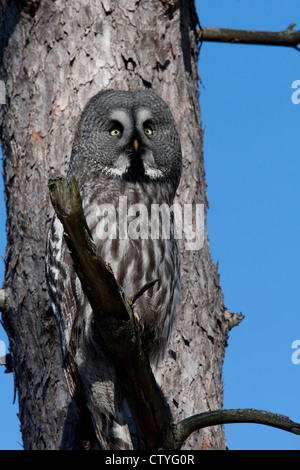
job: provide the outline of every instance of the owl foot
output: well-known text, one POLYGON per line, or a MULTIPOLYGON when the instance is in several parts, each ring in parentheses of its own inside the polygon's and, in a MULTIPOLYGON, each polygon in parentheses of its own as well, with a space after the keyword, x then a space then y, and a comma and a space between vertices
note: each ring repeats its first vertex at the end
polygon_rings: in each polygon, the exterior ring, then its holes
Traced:
POLYGON ((136 323, 138 326, 140 330, 141 335, 142 334, 144 330, 144 324, 137 313, 137 312, 134 311, 133 313, 136 323))

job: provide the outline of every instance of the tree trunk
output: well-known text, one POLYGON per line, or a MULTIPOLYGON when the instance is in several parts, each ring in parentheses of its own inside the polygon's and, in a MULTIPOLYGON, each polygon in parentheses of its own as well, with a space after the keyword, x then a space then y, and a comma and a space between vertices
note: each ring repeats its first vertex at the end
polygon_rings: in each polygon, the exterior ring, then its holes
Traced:
MULTIPOLYGON (((7 249, 4 287, 8 296, 7 305, 2 317, 9 338, 18 392, 21 427, 25 449, 74 449, 77 415, 69 395, 63 375, 57 326, 50 310, 44 276, 45 237, 53 212, 49 199, 47 183, 50 172, 66 174, 76 121, 89 98, 104 88, 131 89, 146 87, 152 89, 168 103, 173 113, 181 138, 184 167, 178 196, 181 203, 207 203, 199 106, 197 65, 198 51, 196 34, 197 18, 193 1, 149 1, 118 0, 57 2, 1 1, 1 36, 0 77, 6 84, 6 105, 1 107, 1 137, 4 159, 4 173, 7 208, 7 249)), ((204 231, 204 247, 200 250, 187 250, 182 242, 182 305, 168 353, 160 372, 160 381, 175 422, 197 412, 221 408, 223 395, 221 374, 228 329, 217 269, 210 257, 206 225, 204 231)), ((222 449, 226 447, 223 427, 217 426, 194 433, 185 443, 185 449, 222 449)))

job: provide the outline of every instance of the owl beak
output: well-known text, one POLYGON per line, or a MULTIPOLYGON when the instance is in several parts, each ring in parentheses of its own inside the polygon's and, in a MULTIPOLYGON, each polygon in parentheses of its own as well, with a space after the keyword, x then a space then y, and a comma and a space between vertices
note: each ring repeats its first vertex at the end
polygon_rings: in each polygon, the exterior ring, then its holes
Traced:
POLYGON ((137 152, 139 145, 138 141, 136 138, 133 142, 133 146, 136 153, 137 152))

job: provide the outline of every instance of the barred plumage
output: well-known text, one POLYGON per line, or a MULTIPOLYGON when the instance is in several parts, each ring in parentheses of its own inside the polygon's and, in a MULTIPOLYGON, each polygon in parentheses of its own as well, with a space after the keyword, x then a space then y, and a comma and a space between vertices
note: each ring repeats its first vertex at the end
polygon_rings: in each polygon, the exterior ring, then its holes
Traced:
MULTIPOLYGON (((131 297, 146 283, 158 278, 157 283, 137 300, 135 308, 143 326, 143 345, 154 365, 163 354, 167 344, 180 300, 180 273, 178 244, 174 236, 174 219, 170 210, 179 181, 181 170, 181 153, 179 140, 169 108, 161 99, 148 91, 122 92, 109 90, 100 93, 90 100, 81 117, 74 141, 68 177, 75 175, 79 186, 86 220, 96 246, 104 260, 110 264, 127 297, 131 297), (167 222, 168 236, 162 236, 162 222, 167 222), (151 211, 162 209, 163 215, 157 220, 151 211), (105 234, 110 236, 103 240, 105 234)), ((64 239, 62 226, 55 217, 48 235, 46 264, 48 287, 52 306, 59 325, 66 376, 71 394, 75 397, 80 413, 84 413, 86 408, 90 411, 96 434, 102 449, 118 449, 131 448, 131 441, 121 397, 114 369, 101 348, 101 344, 93 325, 91 308, 83 292, 64 239)))

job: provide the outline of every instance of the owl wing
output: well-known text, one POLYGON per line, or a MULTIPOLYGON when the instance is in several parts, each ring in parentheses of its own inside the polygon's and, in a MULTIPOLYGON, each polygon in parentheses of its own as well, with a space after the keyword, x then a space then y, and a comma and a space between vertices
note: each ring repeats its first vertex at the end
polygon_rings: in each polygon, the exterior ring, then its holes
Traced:
POLYGON ((73 266, 73 262, 64 239, 63 227, 58 219, 54 217, 47 239, 46 262, 46 270, 47 284, 51 305, 59 326, 60 337, 65 375, 69 390, 77 406, 79 415, 85 414, 88 408, 99 443, 103 450, 132 449, 132 443, 123 405, 123 399, 118 385, 114 368, 101 347, 99 335, 91 321, 92 310, 88 301, 82 290, 81 285, 73 266))

